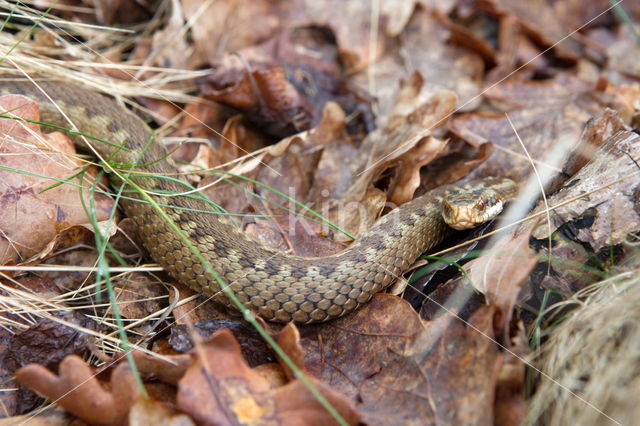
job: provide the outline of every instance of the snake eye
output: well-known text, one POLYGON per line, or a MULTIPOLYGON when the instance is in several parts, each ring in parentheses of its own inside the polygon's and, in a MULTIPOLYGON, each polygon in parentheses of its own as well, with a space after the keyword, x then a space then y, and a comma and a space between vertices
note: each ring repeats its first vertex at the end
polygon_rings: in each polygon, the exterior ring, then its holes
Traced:
POLYGON ((481 212, 485 210, 486 206, 485 202, 483 200, 479 200, 476 205, 476 209, 481 212))

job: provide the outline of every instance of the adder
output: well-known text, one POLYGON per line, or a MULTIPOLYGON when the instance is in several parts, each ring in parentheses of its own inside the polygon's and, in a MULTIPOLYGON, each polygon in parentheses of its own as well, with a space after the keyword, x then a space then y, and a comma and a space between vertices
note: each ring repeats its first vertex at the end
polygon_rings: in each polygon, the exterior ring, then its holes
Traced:
MULTIPOLYGON (((80 132, 112 143, 91 142, 91 146, 103 157, 119 163, 145 165, 143 174, 135 170, 131 177, 134 183, 147 191, 192 244, 242 302, 266 320, 280 322, 313 323, 337 318, 360 307, 402 275, 420 254, 442 241, 454 228, 464 229, 486 221, 501 212, 504 201, 515 195, 516 185, 509 179, 489 178, 461 185, 447 185, 419 197, 384 216, 362 237, 338 254, 316 258, 307 258, 285 254, 260 244, 246 236, 225 215, 197 213, 212 210, 207 202, 196 197, 169 195, 184 192, 185 186, 171 179, 161 179, 157 175, 174 175, 178 172, 161 145, 153 142, 152 131, 142 120, 107 96, 63 83, 42 82, 37 88, 31 81, 0 81, 0 94, 21 94, 34 99, 41 108, 41 121, 65 127, 71 127, 62 110, 80 132), (126 149, 117 148, 123 142, 126 149)), ((120 200, 126 214, 135 221, 144 244, 151 255, 171 276, 203 295, 212 296, 231 306, 229 299, 221 292, 220 284, 164 218, 147 202, 134 193, 133 198, 120 200)))

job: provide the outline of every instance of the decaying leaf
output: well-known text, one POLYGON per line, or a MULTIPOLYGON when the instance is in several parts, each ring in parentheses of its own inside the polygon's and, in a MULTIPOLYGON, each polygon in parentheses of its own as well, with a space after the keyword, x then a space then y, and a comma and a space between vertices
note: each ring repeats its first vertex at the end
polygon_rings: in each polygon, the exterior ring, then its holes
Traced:
POLYGON ((625 241, 633 241, 635 233, 640 230, 640 210, 638 206, 639 190, 637 158, 640 158, 640 136, 630 131, 621 131, 609 137, 595 153, 594 158, 566 183, 562 189, 548 199, 548 205, 554 209, 551 213, 552 251, 548 253, 549 228, 544 213, 545 206, 541 204, 531 213, 537 217, 543 216, 532 232, 532 247, 543 255, 540 263, 529 279, 531 290, 536 298, 541 297, 538 293, 544 289, 555 289, 570 294, 602 277, 604 272, 625 253, 625 241))
POLYGON ((478 106, 481 100, 480 94, 484 65, 480 56, 475 52, 448 42, 452 38, 452 33, 441 20, 434 15, 424 11, 416 11, 412 17, 402 37, 401 44, 407 51, 407 60, 410 65, 410 69, 418 70, 424 77, 426 82, 421 93, 426 98, 442 90, 449 90, 455 92, 458 98, 457 106, 459 110, 469 111, 478 106))
POLYGON ((204 80, 200 88, 207 97, 244 112, 246 119, 260 126, 263 132, 273 136, 285 137, 316 125, 326 102, 331 101, 338 102, 347 113, 360 112, 350 125, 353 129, 362 128, 367 131, 370 127, 371 115, 368 111, 368 101, 351 88, 338 61, 337 50, 330 33, 322 28, 310 27, 283 31, 260 45, 250 47, 233 54, 226 54, 216 64, 216 72, 204 80))
MULTIPOLYGON (((242 358, 239 344, 228 330, 221 330, 213 335, 210 340, 196 351, 193 363, 179 383, 178 406, 198 422, 204 424, 222 424, 272 422, 285 425, 302 424, 334 424, 335 421, 303 384, 299 379, 279 388, 271 389, 266 379, 248 367, 242 358)), ((344 396, 316 380, 309 379, 349 424, 357 424, 359 420, 359 413, 344 396)))
MULTIPOLYGON (((55 367, 62 359, 71 354, 81 355, 90 343, 87 335, 67 325, 62 324, 52 319, 40 319, 36 324, 16 334, 8 348, 9 356, 13 358, 17 366, 21 367, 31 363, 38 363, 50 368, 55 367)), ((67 313, 55 315, 70 324, 77 324, 82 327, 92 327, 93 323, 78 312, 68 312, 67 313)))
MULTIPOLYGON (((330 203, 329 218, 343 228, 355 235, 370 227, 388 199, 395 205, 409 201, 420 184, 419 171, 421 167, 437 158, 445 152, 447 142, 432 135, 433 130, 443 125, 455 107, 456 97, 452 92, 440 92, 424 102, 417 101, 407 102, 408 96, 400 94, 394 111, 385 127, 371 132, 363 141, 355 159, 342 158, 342 170, 349 171, 351 184, 341 193, 336 194, 337 201, 330 203), (387 196, 373 185, 385 174, 390 180, 387 196), (344 223, 344 210, 350 205, 359 206, 359 216, 349 215, 349 223, 344 223)), ((417 77, 406 84, 405 90, 409 92, 419 91, 423 81, 417 77)))
POLYGON ((412 0, 399 3, 393 0, 384 0, 379 3, 378 32, 371 34, 372 22, 370 18, 372 10, 372 4, 366 0, 358 0, 346 2, 339 0, 329 0, 321 3, 307 0, 294 2, 295 7, 283 8, 282 15, 287 18, 290 25, 299 26, 321 26, 331 28, 336 38, 337 43, 341 50, 342 59, 349 71, 360 70, 373 60, 377 59, 382 49, 384 35, 394 36, 401 32, 413 12, 416 2, 412 0))
POLYGON ((181 353, 188 353, 192 352, 194 348, 191 333, 197 332, 202 339, 206 340, 219 330, 225 329, 233 333, 234 337, 242 349, 243 356, 249 366, 254 367, 263 363, 275 361, 274 356, 256 330, 244 322, 225 319, 214 319, 196 322, 188 326, 184 324, 174 325, 171 329, 168 342, 172 349, 181 353))
POLYGON ((495 325, 497 329, 503 328, 505 333, 508 333, 511 315, 516 304, 523 285, 527 280, 538 260, 529 246, 529 240, 533 228, 529 228, 514 236, 508 234, 499 239, 490 250, 478 258, 471 261, 464 266, 472 285, 485 296, 487 303, 499 307, 501 313, 500 324, 495 325))
POLYGON ((503 358, 494 339, 493 324, 495 309, 486 305, 473 314, 466 325, 452 315, 444 315, 431 322, 423 322, 407 303, 394 296, 379 294, 367 305, 353 314, 333 322, 327 326, 301 326, 300 346, 304 352, 304 369, 356 401, 362 401, 358 406, 368 424, 385 424, 401 422, 420 424, 442 422, 448 424, 487 424, 493 417, 493 397, 503 358))
MULTIPOLYGON (((140 1, 131 2, 126 0, 104 0, 97 2, 90 0, 61 0, 59 3, 60 8, 52 8, 52 11, 61 15, 69 19, 78 19, 88 23, 98 23, 104 25, 111 25, 115 23, 122 24, 131 24, 147 21, 153 13, 153 7, 157 2, 157 0, 140 1)), ((46 9, 52 6, 45 0, 37 0, 33 2, 38 6, 46 9)))
POLYGON ((617 133, 627 128, 617 112, 608 108, 601 116, 595 117, 587 122, 577 145, 573 152, 568 157, 562 168, 562 172, 556 176, 556 177, 546 189, 549 193, 553 193, 559 189, 565 183, 566 179, 576 174, 579 170, 596 156, 597 150, 607 139, 617 133))
POLYGON ((609 5, 605 0, 598 0, 587 3, 576 1, 551 2, 544 0, 533 0, 526 3, 515 0, 493 0, 486 2, 493 8, 496 13, 515 17, 531 39, 546 46, 553 46, 556 54, 562 58, 575 60, 581 52, 581 47, 577 41, 566 35, 583 27, 593 23, 609 5))
POLYGON ((138 398, 140 394, 128 364, 122 363, 113 371, 111 379, 111 391, 107 390, 100 384, 93 371, 81 358, 71 354, 60 363, 58 375, 52 373, 44 367, 38 364, 31 364, 19 369, 15 376, 21 384, 30 388, 47 398, 58 403, 71 413, 92 424, 101 425, 109 425, 120 424, 126 417, 130 408, 138 398))
POLYGON ((166 426, 190 426, 195 424, 191 418, 184 414, 169 409, 164 405, 155 401, 141 398, 131 407, 128 418, 128 426, 159 425, 166 426))
MULTIPOLYGON (((62 180, 67 179, 74 175, 81 163, 73 159, 74 150, 71 141, 60 132, 41 134, 38 125, 10 119, 0 119, 0 165, 4 166, 0 173, 0 202, 2 207, 0 217, 0 264, 20 261, 33 255, 44 249, 57 233, 75 224, 85 224, 89 223, 79 196, 79 189, 73 184, 64 184, 43 192, 41 191, 62 180)), ((32 101, 22 96, 3 96, 0 100, 0 109, 7 115, 36 121, 40 119, 38 106, 32 101)), ((112 200, 106 196, 96 192, 94 196, 95 200, 95 213, 98 221, 103 221, 109 218, 113 205, 112 200)), ((83 181, 75 180, 71 182, 91 186, 90 180, 86 176, 83 181)), ((83 192, 85 205, 90 205, 86 188, 83 192)))
MULTIPOLYGON (((624 10, 637 22, 640 2, 606 0, 61 0, 14 3, 3 34, 7 52, 3 78, 13 79, 14 70, 38 80, 72 82, 114 96, 157 130, 157 141, 177 150, 172 155, 188 181, 233 215, 231 218, 248 235, 272 247, 298 256, 327 256, 345 248, 352 238, 335 229, 289 213, 302 207, 275 193, 276 190, 315 210, 355 236, 366 229, 384 212, 438 186, 469 177, 510 176, 521 182, 534 170, 516 136, 520 137, 540 172, 559 172, 545 189, 549 196, 549 220, 542 204, 523 228, 499 241, 496 248, 467 265, 475 291, 462 278, 450 278, 452 269, 439 271, 413 290, 427 299, 418 315, 406 301, 380 294, 354 314, 326 324, 296 328, 292 323, 272 334, 297 366, 299 373, 276 357, 254 330, 223 306, 210 303, 177 283, 168 283, 174 325, 170 337, 158 333, 151 344, 155 353, 133 353, 149 396, 143 400, 125 361, 97 374, 76 356, 65 357, 55 375, 43 367, 54 369, 64 355, 84 352, 89 342, 74 329, 35 317, 34 326, 11 326, 22 313, 4 312, 0 371, 6 389, 17 386, 11 380, 15 367, 37 361, 21 369, 17 378, 89 424, 333 424, 335 421, 298 377, 301 371, 349 424, 520 424, 527 408, 523 396, 528 310, 517 310, 516 302, 528 297, 526 308, 535 308, 535 297, 572 292, 609 274, 610 268, 631 253, 640 231, 639 137, 629 129, 640 126, 639 48, 635 32, 621 17, 624 10)), ((88 222, 78 201, 77 181, 41 192, 55 182, 9 171, 8 167, 61 179, 69 178, 80 166, 61 133, 43 135, 38 126, 0 119, 0 261, 95 266, 97 251, 58 251, 70 245, 91 244, 92 231, 76 225, 88 222)), ((140 287, 147 279, 134 272, 126 283, 114 279, 124 318, 141 318, 167 307, 163 288, 140 287)), ((47 301, 66 302, 56 288, 76 290, 88 280, 87 272, 46 272, 51 282, 16 275, 16 283, 47 301)), ((110 241, 120 257, 141 265, 148 257, 127 222, 121 222, 123 232, 110 241)), ((0 399, 7 415, 34 407, 34 400, 21 397, 24 388, 0 399)), ((38 120, 37 108, 23 98, 10 97, 3 111, 38 120)), ((100 221, 113 211, 109 200, 97 200, 100 221)), ((571 384, 603 383, 582 373, 571 384)), ((146 338, 145 325, 131 331, 132 340, 146 338)), ((74 294, 73 302, 84 303, 92 288, 74 294)), ((99 307, 90 314, 112 316, 113 310, 99 307)), ((108 360, 100 345, 92 355, 108 360)), ((456 261, 469 256, 468 250, 455 255, 456 261)))
POLYGON ((554 80, 534 81, 508 80, 488 90, 485 95, 505 110, 509 118, 504 113, 475 113, 458 116, 452 121, 451 128, 453 133, 472 144, 477 144, 488 141, 494 142, 496 148, 490 158, 470 175, 474 177, 493 176, 505 176, 521 182, 534 172, 518 139, 518 134, 540 173, 556 173, 561 170, 564 161, 568 155, 578 144, 584 124, 592 117, 601 115, 606 106, 595 97, 595 87, 576 78, 560 74, 554 80), (509 124, 510 118, 514 128, 509 124))

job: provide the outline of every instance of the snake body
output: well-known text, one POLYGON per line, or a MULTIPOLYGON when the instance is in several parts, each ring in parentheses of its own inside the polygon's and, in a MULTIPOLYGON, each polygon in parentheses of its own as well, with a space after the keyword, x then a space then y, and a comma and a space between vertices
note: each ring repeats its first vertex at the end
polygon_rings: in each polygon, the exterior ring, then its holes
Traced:
MULTIPOLYGON (((134 183, 148 191, 169 217, 180 229, 243 303, 266 320, 281 322, 313 323, 337 318, 360 307, 399 277, 421 253, 443 240, 452 231, 442 218, 443 199, 463 189, 480 210, 496 210, 496 205, 513 195, 516 185, 507 179, 487 179, 460 187, 451 185, 440 188, 410 202, 384 216, 364 235, 341 253, 320 258, 306 258, 285 254, 264 246, 248 238, 226 216, 196 212, 211 209, 205 201, 187 196, 165 196, 161 194, 185 192, 185 187, 172 180, 137 174, 133 179, 134 183)), ((91 145, 100 156, 125 164, 145 164, 144 172, 156 175, 174 174, 178 172, 171 162, 163 159, 168 154, 161 145, 152 141, 152 132, 142 120, 107 96, 72 85, 57 83, 40 83, 40 89, 28 81, 0 81, 0 94, 21 94, 34 99, 41 108, 41 121, 69 128, 74 126, 82 133, 113 142, 116 146, 93 141, 91 145), (122 142, 130 151, 116 149, 122 142)), ((152 256, 171 276, 200 293, 232 305, 220 290, 220 285, 169 225, 148 203, 123 199, 121 203, 127 216, 135 221, 144 244, 152 256)), ((448 202, 444 211, 452 216, 458 214, 448 202)), ((463 213, 472 218, 477 212, 463 213)))

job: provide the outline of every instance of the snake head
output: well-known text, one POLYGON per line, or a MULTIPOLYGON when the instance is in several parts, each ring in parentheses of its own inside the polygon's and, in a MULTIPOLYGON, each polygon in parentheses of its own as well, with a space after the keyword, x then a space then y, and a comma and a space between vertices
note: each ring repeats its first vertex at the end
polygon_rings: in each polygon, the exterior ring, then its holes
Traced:
POLYGON ((462 230, 475 227, 494 218, 502 212, 505 202, 514 196, 517 189, 515 183, 508 179, 500 179, 488 186, 486 183, 472 183, 450 191, 444 195, 442 203, 442 215, 445 222, 451 227, 457 230, 462 230))

